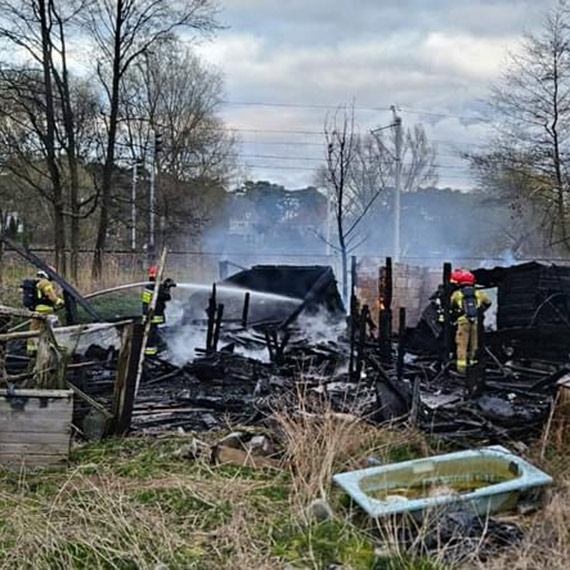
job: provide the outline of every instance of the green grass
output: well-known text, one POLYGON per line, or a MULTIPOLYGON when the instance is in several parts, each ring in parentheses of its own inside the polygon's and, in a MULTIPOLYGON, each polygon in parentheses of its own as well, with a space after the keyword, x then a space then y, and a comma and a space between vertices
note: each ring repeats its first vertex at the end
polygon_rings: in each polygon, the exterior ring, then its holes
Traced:
POLYGON ((394 557, 381 558, 375 563, 374 570, 447 570, 447 567, 426 557, 417 558, 393 556, 394 557))
POLYGON ((317 523, 290 522, 285 518, 272 529, 271 537, 273 544, 273 553, 277 556, 298 567, 312 567, 325 568, 329 565, 334 563, 343 565, 354 570, 368 570, 374 568, 376 558, 374 552, 373 542, 368 537, 351 526, 335 520, 317 523))
POLYGON ((183 438, 157 439, 139 437, 84 444, 72 450, 69 468, 45 470, 27 474, 0 472, 0 521, 16 520, 18 524, 0 524, 0 568, 143 569, 163 562, 170 568, 281 568, 287 563, 323 569, 336 561, 356 570, 375 568, 374 542, 364 530, 359 530, 342 516, 342 507, 335 503, 342 517, 322 524, 308 523, 292 500, 292 474, 228 466, 212 466, 207 461, 180 459, 175 452, 187 443, 183 438))
MULTIPOLYGON (((113 321, 140 316, 142 314, 141 293, 141 288, 135 288, 122 291, 115 292, 88 299, 89 304, 94 308, 104 321, 113 321)), ((89 322, 92 320, 82 308, 78 306, 78 311, 80 322, 89 322)))
MULTIPOLYGON (((188 438, 172 436, 168 438, 135 437, 83 444, 72 450, 69 467, 26 473, 0 472, 0 569, 74 569, 153 570, 160 562, 171 570, 184 569, 211 570, 222 568, 234 569, 325 569, 334 564, 350 570, 449 570, 435 559, 416 557, 389 549, 391 534, 374 523, 337 488, 333 486, 326 471, 322 487, 334 514, 332 519, 320 523, 310 520, 306 508, 310 501, 320 496, 319 491, 308 494, 298 480, 304 464, 298 463, 289 471, 280 472, 211 465, 208 457, 195 460, 183 459, 176 452, 188 444, 188 438)), ((404 460, 429 453, 429 443, 415 432, 377 430, 365 426, 362 431, 355 431, 351 441, 331 443, 339 453, 331 467, 334 472, 360 466, 365 457, 373 455, 385 461, 404 460)), ((199 438, 214 442, 219 434, 201 434, 199 438)))

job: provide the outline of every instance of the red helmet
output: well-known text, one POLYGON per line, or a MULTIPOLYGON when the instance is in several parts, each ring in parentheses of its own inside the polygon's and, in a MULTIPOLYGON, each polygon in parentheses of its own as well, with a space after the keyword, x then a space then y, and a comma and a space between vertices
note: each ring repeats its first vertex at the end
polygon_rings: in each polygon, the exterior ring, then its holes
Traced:
POLYGON ((157 267, 150 267, 148 271, 148 274, 149 278, 155 278, 157 277, 158 271, 157 267))
POLYGON ((463 285, 468 285, 472 286, 476 284, 476 279, 473 273, 469 271, 462 269, 457 269, 452 272, 450 279, 450 282, 454 284, 463 285))

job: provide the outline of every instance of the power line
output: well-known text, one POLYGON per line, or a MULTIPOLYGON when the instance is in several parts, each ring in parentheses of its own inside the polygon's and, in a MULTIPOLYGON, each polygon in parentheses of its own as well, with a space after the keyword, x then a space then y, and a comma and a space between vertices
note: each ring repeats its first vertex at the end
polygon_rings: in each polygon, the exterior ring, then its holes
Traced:
MULTIPOLYGON (((324 158, 310 157, 305 157, 277 155, 253 154, 239 154, 243 158, 259 158, 263 159, 286 160, 294 160, 314 162, 322 163, 326 160, 324 158)), ((469 168, 458 165, 434 164, 433 166, 438 168, 458 170, 458 169, 463 170, 469 168)))
MULTIPOLYGON (((316 104, 273 102, 251 101, 242 101, 226 100, 222 102, 229 106, 247 106, 277 108, 295 108, 308 109, 331 110, 340 110, 346 108, 354 108, 354 110, 372 112, 390 112, 390 106, 364 106, 356 105, 353 107, 349 105, 338 105, 316 104)), ((479 122, 492 123, 491 119, 478 115, 462 114, 458 114, 450 112, 444 112, 415 108, 417 107, 402 106, 398 109, 409 114, 425 115, 444 118, 455 118, 479 122)))
MULTIPOLYGON (((227 130, 235 132, 266 134, 289 134, 294 135, 317 136, 324 136, 325 134, 324 130, 322 131, 296 130, 260 129, 249 129, 229 126, 227 130)), ((475 147, 479 147, 483 146, 483 143, 471 143, 459 142, 455 140, 453 141, 442 139, 431 138, 430 141, 432 142, 453 145, 475 147)), ((298 144, 293 142, 290 144, 298 144)))
MULTIPOLYGON (((272 141, 250 140, 240 140, 241 144, 248 145, 271 146, 308 146, 322 149, 326 149, 326 142, 318 143, 314 142, 292 141, 272 141)), ((457 152, 453 154, 449 153, 443 153, 438 150, 436 155, 440 157, 453 158, 458 158, 457 152)), ((474 147, 478 143, 472 143, 474 147)))
MULTIPOLYGON (((284 170, 288 171, 309 172, 315 172, 317 168, 313 168, 298 166, 299 167, 293 166, 274 165, 260 164, 244 163, 240 165, 243 167, 250 168, 273 170, 284 170)), ((442 177, 445 179, 451 179, 462 180, 464 181, 470 177, 466 174, 465 176, 453 175, 446 175, 442 177)))

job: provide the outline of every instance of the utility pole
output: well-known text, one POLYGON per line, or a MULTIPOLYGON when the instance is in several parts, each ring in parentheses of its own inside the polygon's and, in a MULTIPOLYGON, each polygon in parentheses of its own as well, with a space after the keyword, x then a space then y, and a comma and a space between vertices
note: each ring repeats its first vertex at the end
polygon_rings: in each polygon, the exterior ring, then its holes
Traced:
POLYGON ((132 180, 131 210, 131 249, 136 252, 136 224, 137 220, 136 211, 136 187, 138 179, 138 175, 137 171, 138 165, 138 160, 135 161, 133 165, 132 180))
POLYGON ((330 247, 331 238, 332 208, 332 191, 330 187, 327 190, 327 204, 326 227, 326 255, 329 256, 331 255, 331 245, 330 247))
POLYGON ((148 251, 150 256, 153 256, 155 245, 155 177, 156 159, 156 131, 153 129, 151 133, 151 148, 150 182, 149 211, 149 238, 148 251))
POLYGON ((393 257, 395 262, 400 262, 401 242, 401 182, 402 160, 402 120, 396 111, 396 107, 392 105, 391 109, 393 114, 395 133, 395 189, 394 212, 394 250, 393 257))

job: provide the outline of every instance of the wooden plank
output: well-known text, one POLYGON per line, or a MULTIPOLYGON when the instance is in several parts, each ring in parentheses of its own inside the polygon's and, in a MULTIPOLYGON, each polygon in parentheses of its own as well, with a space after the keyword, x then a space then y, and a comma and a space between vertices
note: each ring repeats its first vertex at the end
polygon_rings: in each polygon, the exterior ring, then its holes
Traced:
MULTIPOLYGON (((125 321, 106 323, 97 323, 80 325, 76 325, 65 327, 58 327, 53 330, 55 337, 75 334, 79 335, 91 333, 112 328, 119 328, 133 321, 131 320, 125 320, 125 321)), ((23 331, 19 332, 15 332, 0 334, 0 342, 17 340, 21 340, 29 338, 33 338, 39 336, 39 331, 23 331)))
POLYGON ((23 443, 0 443, 0 459, 5 455, 18 455, 22 456, 33 455, 64 455, 69 453, 70 443, 70 436, 67 434, 67 442, 61 443, 35 443, 31 442, 23 443))
POLYGON ((38 399, 36 398, 22 399, 22 409, 15 407, 19 401, 19 395, 15 398, 10 398, 0 399, 0 413, 17 412, 34 413, 45 412, 58 414, 68 412, 71 416, 73 408, 73 403, 60 399, 38 399))
POLYGON ((5 467, 19 469, 23 466, 30 468, 59 464, 65 462, 69 453, 71 437, 71 424, 73 412, 73 392, 69 390, 51 390, 23 389, 10 393, 6 390, 0 390, 0 464, 5 467))
POLYGON ((117 435, 124 435, 129 431, 132 418, 139 361, 141 357, 144 330, 144 326, 141 322, 123 328, 117 375, 114 386, 113 401, 113 421, 110 426, 109 433, 117 435))
POLYGON ((282 470, 281 464, 278 460, 268 457, 253 455, 245 451, 224 446, 219 445, 214 447, 212 454, 212 459, 214 463, 223 465, 228 464, 234 465, 240 467, 246 467, 256 469, 267 469, 282 470))
POLYGON ((68 459, 67 455, 31 455, 27 456, 17 455, 7 455, 0 456, 0 464, 5 468, 13 470, 19 470, 23 467, 30 469, 32 468, 61 465, 66 464, 68 459))
MULTIPOLYGON (((71 420, 72 416, 72 408, 60 409, 45 407, 47 408, 42 408, 12 409, 12 408, 0 410, 0 422, 3 417, 15 422, 24 422, 31 418, 42 419, 48 423, 50 420, 63 419, 71 420)), ((16 430, 7 430, 11 432, 16 430)))
POLYGON ((142 338, 142 343, 135 383, 134 396, 135 400, 138 393, 145 357, 145 351, 147 346, 148 340, 152 326, 152 322, 155 311, 163 275, 166 263, 167 249, 168 248, 164 247, 161 255, 154 289, 150 304, 147 311, 145 318, 144 332, 142 338))
POLYGON ((0 305, 0 314, 18 317, 29 318, 27 319, 34 318, 41 320, 45 320, 46 316, 40 313, 35 312, 27 310, 14 308, 4 305, 0 305))
POLYGON ((69 382, 68 383, 72 390, 78 397, 84 401, 89 405, 100 412, 104 416, 108 419, 111 419, 113 416, 111 412, 103 405, 98 402, 93 398, 69 382))
POLYGON ((0 431, 14 432, 19 430, 23 433, 37 432, 52 433, 71 433, 71 419, 68 414, 55 416, 53 414, 38 416, 34 414, 16 416, 0 414, 0 431))
MULTIPOLYGON (((71 390, 53 390, 45 389, 47 390, 37 389, 17 389, 16 394, 19 398, 21 396, 23 397, 56 398, 72 400, 73 394, 71 390)), ((10 395, 7 389, 0 389, 0 396, 6 396, 10 395)))
POLYGON ((0 431, 0 444, 7 443, 24 443, 33 442, 39 444, 67 444, 69 446, 71 430, 51 433, 49 432, 25 432, 19 431, 15 432, 5 431, 0 431))

